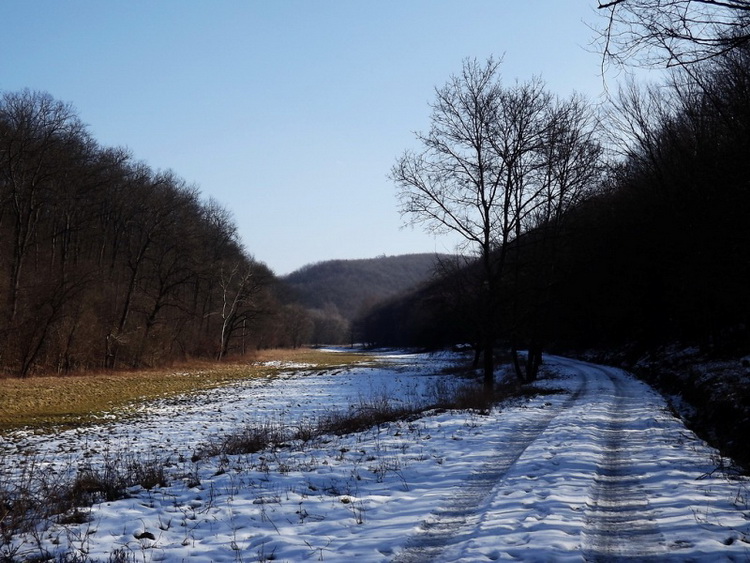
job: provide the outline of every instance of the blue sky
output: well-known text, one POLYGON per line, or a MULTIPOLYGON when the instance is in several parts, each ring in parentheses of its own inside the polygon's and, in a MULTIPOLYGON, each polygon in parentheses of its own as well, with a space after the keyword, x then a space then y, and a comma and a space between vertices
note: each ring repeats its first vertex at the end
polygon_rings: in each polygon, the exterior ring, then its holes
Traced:
POLYGON ((600 25, 593 0, 268 0, 264 1, 128 0, 4 0, 0 5, 0 90, 41 89, 64 101, 72 103, 100 145, 125 146, 154 169, 171 169, 232 211, 247 251, 282 275, 309 263, 334 258, 361 258, 417 252, 452 252, 455 241, 402 227, 388 171, 403 150, 416 147, 413 132, 426 129, 434 88, 445 83, 467 57, 503 57, 502 73, 507 83, 540 75, 553 93, 568 94, 575 90, 597 101, 604 91, 599 56, 590 45, 595 35, 588 25, 600 25))

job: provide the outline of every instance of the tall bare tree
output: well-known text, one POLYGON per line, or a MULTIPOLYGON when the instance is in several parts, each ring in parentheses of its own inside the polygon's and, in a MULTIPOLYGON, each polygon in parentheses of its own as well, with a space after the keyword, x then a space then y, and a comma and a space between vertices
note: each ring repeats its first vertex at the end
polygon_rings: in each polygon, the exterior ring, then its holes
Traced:
POLYGON ((220 319, 220 344, 217 359, 222 360, 229 353, 231 341, 240 331, 244 334, 248 327, 253 328, 253 323, 262 315, 267 304, 265 292, 268 290, 271 272, 263 265, 245 258, 232 264, 230 268, 221 268, 220 279, 221 300, 218 315, 220 319))
POLYGON ((423 149, 419 152, 405 152, 392 169, 391 177, 397 186, 401 212, 411 224, 419 224, 436 233, 451 232, 459 234, 464 240, 465 248, 475 253, 481 266, 481 282, 476 290, 479 294, 478 331, 482 353, 485 386, 489 389, 494 385, 494 351, 500 318, 500 282, 505 270, 510 242, 517 239, 545 207, 550 208, 550 198, 569 198, 571 194, 548 181, 554 171, 550 167, 551 145, 561 138, 556 129, 561 114, 556 109, 556 100, 537 79, 507 87, 501 84, 498 61, 491 59, 482 64, 475 60, 465 60, 461 73, 452 77, 445 86, 437 90, 432 109, 430 131, 416 134, 423 149))

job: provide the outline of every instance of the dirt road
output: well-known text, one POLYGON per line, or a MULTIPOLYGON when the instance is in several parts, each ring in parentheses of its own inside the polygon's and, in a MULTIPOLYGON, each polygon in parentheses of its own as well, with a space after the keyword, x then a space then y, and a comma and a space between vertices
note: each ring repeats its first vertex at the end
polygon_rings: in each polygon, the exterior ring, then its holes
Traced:
POLYGON ((547 364, 569 380, 571 393, 565 401, 554 403, 531 424, 517 423, 512 440, 497 444, 495 458, 476 470, 463 489, 427 518, 392 561, 411 562, 475 560, 576 561, 750 560, 749 550, 733 555, 726 548, 747 537, 738 529, 725 530, 725 537, 710 548, 696 546, 696 533, 720 526, 721 516, 708 509, 701 513, 700 479, 685 483, 691 475, 702 475, 699 465, 706 462, 691 450, 694 438, 667 410, 660 396, 622 370, 556 357, 547 359, 547 364))

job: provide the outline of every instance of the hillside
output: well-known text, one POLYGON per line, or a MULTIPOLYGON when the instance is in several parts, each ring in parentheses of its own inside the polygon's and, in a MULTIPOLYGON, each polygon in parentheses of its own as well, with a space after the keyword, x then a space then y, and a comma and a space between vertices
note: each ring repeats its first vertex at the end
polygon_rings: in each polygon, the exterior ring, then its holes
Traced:
POLYGON ((431 254, 408 254, 410 255, 386 256, 369 259, 343 260, 331 260, 305 266, 283 278, 301 304, 310 309, 325 309, 334 306, 345 319, 352 320, 363 307, 405 291, 429 279, 432 275, 441 255, 431 254))
POLYGON ((284 346, 290 328, 279 324, 283 305, 275 292, 278 284, 271 271, 244 250, 232 213, 171 171, 157 171, 134 159, 127 150, 100 146, 71 107, 45 92, 0 92, 0 358, 0 374, 26 375, 161 366, 189 359, 220 358, 256 347, 284 346))

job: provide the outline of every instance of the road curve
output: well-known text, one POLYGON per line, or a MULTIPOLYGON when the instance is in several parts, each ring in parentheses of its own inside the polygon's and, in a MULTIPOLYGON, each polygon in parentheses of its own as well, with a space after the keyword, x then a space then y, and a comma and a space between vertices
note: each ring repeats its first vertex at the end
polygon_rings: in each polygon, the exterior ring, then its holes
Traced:
MULTIPOLYGON (((553 404, 532 422, 512 428, 509 441, 497 445, 493 458, 478 468, 455 494, 425 519, 391 561, 398 563, 469 560, 471 551, 463 550, 463 558, 455 554, 462 544, 470 543, 475 529, 493 526, 493 503, 506 506, 496 499, 509 498, 517 493, 525 496, 518 518, 520 528, 529 520, 544 520, 552 503, 542 501, 564 485, 583 501, 559 527, 576 544, 574 549, 577 561, 659 560, 670 550, 657 523, 657 517, 644 484, 650 466, 638 457, 648 449, 652 431, 658 432, 659 420, 642 402, 642 384, 620 370, 557 357, 547 357, 545 362, 549 368, 563 372, 573 390, 566 400, 553 404), (523 476, 540 457, 549 460, 570 458, 572 449, 582 458, 574 483, 564 475, 560 478, 539 479, 519 488, 523 476)), ((496 550, 481 559, 554 560, 523 551, 523 544, 528 535, 498 529, 496 550)), ((502 517, 507 521, 507 508, 502 517)))
POLYGON ((641 561, 660 560, 669 552, 665 540, 656 522, 658 516, 650 503, 643 482, 647 476, 646 466, 636 461, 638 454, 649 448, 651 434, 644 429, 657 423, 644 408, 641 395, 630 385, 632 377, 617 369, 556 358, 558 365, 564 365, 571 372, 580 371, 597 375, 596 404, 602 410, 580 421, 594 430, 594 440, 599 445, 600 457, 586 507, 586 524, 581 534, 582 553, 585 561, 603 561, 636 560, 641 561))

